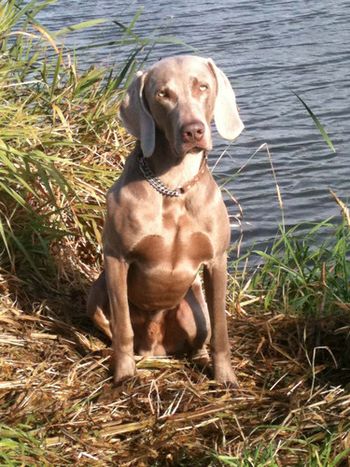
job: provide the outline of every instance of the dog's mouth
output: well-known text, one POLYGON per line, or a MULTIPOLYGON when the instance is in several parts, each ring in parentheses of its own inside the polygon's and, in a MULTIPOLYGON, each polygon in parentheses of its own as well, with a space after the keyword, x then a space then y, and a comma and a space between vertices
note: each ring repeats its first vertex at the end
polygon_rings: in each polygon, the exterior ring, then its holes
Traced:
POLYGON ((199 154, 203 152, 204 151, 210 151, 212 148, 211 142, 206 139, 208 138, 202 139, 204 140, 199 142, 193 143, 189 143, 179 142, 174 149, 176 154, 178 158, 183 159, 189 153, 194 154, 198 153, 199 154))
POLYGON ((187 152, 193 154, 199 153, 203 153, 201 152, 207 148, 201 147, 196 147, 198 146, 194 147, 189 151, 187 152))
POLYGON ((176 156, 177 161, 180 162, 189 154, 196 154, 200 155, 203 151, 204 150, 208 150, 204 147, 186 145, 182 144, 180 148, 178 147, 173 147, 173 151, 176 156))
POLYGON ((163 132, 163 134, 167 140, 176 159, 180 162, 188 153, 195 153, 199 154, 205 151, 210 151, 212 148, 212 144, 210 128, 205 124, 202 138, 198 140, 194 137, 192 141, 184 141, 184 139, 180 128, 169 129, 163 132))

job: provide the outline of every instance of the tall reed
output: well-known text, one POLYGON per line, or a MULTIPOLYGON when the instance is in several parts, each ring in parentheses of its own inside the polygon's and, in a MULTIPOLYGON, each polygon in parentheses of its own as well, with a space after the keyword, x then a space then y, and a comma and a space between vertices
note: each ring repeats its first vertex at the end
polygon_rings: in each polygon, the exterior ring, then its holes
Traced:
POLYGON ((37 13, 51 2, 39 3, 35 1, 23 2, 13 0, 0 2, 0 38, 1 42, 0 69, 0 202, 1 208, 0 227, 1 253, 0 266, 3 272, 7 271, 25 281, 36 281, 43 285, 52 287, 52 281, 64 277, 69 278, 88 264, 94 263, 100 235, 105 192, 118 174, 118 163, 125 155, 130 141, 117 120, 118 104, 123 84, 131 78, 136 66, 138 46, 134 43, 134 50, 119 71, 94 69, 79 73, 75 62, 53 35, 48 32, 36 19, 37 13))

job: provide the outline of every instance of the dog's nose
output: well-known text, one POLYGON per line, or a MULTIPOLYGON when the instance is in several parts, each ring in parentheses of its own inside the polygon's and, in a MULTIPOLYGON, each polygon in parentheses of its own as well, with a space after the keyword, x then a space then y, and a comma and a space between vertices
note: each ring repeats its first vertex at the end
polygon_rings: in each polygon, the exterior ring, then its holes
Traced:
POLYGON ((203 138, 205 129, 204 124, 198 121, 196 121, 183 125, 181 129, 181 134, 183 142, 186 143, 190 142, 193 143, 198 142, 203 138))

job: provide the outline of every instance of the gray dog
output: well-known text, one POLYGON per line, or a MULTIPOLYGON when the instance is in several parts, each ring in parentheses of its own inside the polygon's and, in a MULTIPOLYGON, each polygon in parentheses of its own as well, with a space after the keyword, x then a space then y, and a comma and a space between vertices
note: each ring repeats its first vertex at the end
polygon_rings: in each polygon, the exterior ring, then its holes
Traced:
POLYGON ((230 238, 230 229, 227 211, 220 192, 206 164, 207 152, 212 148, 210 124, 213 117, 219 134, 225 139, 233 140, 242 132, 243 125, 239 116, 232 87, 224 74, 211 60, 193 56, 176 56, 159 61, 147 71, 138 73, 122 102, 121 117, 126 127, 138 140, 135 149, 127 160, 124 171, 107 195, 107 216, 104 231, 104 254, 105 270, 92 286, 88 301, 88 312, 95 323, 113 342, 114 382, 118 383, 135 374, 134 352, 141 355, 176 355, 187 354, 198 360, 208 361, 206 345, 210 340, 215 380, 236 386, 237 382, 231 363, 225 309, 227 254, 230 238), (205 297, 203 293, 199 272, 202 266, 205 297))

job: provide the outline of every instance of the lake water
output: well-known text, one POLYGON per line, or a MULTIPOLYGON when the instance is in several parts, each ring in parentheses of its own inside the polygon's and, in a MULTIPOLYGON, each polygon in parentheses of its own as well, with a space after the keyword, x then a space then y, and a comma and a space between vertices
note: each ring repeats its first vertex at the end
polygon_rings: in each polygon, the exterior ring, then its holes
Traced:
MULTIPOLYGON (((65 41, 66 46, 78 47, 100 43, 106 45, 77 52, 81 67, 120 65, 128 52, 128 48, 106 43, 121 39, 121 29, 112 20, 128 24, 138 10, 144 8, 133 30, 143 37, 175 36, 194 48, 196 54, 213 58, 228 76, 235 90, 245 131, 230 147, 216 136, 214 149, 211 154, 211 164, 227 148, 216 170, 219 182, 223 177, 234 177, 227 185, 228 190, 238 199, 243 211, 244 246, 263 246, 274 237, 281 218, 274 182, 266 149, 262 149, 252 156, 262 144, 266 143, 271 153, 283 199, 286 225, 291 226, 304 221, 317 221, 340 213, 329 193, 329 187, 347 202, 350 197, 350 2, 346 0, 224 1, 220 2, 189 0, 167 1, 73 0, 58 0, 56 4, 47 8, 41 16, 42 22, 52 31, 68 25, 95 18, 110 18, 111 22, 69 36, 65 41), (312 121, 292 91, 298 93, 312 109, 327 130, 337 150, 336 154, 331 153, 312 121)), ((150 52, 149 64, 168 55, 189 52, 185 46, 170 44, 159 44, 150 52)), ((227 203, 231 214, 237 213, 237 208, 228 198, 227 203)), ((237 237, 238 229, 233 219, 233 240, 237 237)))

